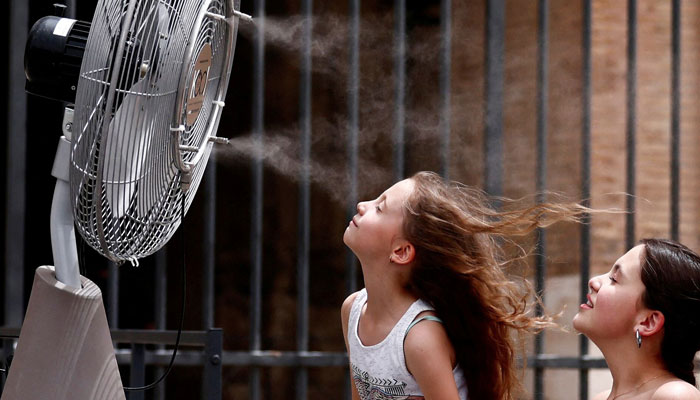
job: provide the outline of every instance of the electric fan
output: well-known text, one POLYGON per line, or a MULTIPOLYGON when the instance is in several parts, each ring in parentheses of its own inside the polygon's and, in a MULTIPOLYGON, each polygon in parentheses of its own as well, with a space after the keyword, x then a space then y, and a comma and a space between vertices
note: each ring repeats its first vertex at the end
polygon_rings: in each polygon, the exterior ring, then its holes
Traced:
POLYGON ((46 266, 37 268, 27 313, 1 400, 91 399, 121 399, 125 398, 99 288, 79 274, 74 226, 89 245, 114 262, 134 262, 160 249, 176 231, 194 196, 214 142, 227 142, 215 136, 228 86, 239 18, 251 19, 238 11, 240 0, 99 0, 91 23, 56 17, 44 17, 31 30, 24 57, 28 92, 76 104, 66 108, 63 132, 52 171, 57 180, 51 212, 51 233, 55 267, 46 266))

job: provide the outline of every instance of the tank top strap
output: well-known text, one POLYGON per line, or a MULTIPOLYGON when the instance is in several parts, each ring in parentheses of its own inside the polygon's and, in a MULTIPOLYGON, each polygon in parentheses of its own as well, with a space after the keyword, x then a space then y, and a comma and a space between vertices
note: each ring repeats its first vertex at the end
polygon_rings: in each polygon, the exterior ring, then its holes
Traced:
POLYGON ((414 321, 418 315, 426 311, 433 311, 434 309, 426 302, 420 299, 414 302, 407 310, 402 317, 398 322, 396 328, 396 332, 399 336, 400 342, 402 347, 403 339, 410 326, 414 321))
POLYGON ((414 326, 420 322, 425 320, 443 323, 443 321, 439 318, 435 316, 431 315, 427 315, 416 319, 409 325, 404 334, 404 338, 406 337, 408 333, 414 326))

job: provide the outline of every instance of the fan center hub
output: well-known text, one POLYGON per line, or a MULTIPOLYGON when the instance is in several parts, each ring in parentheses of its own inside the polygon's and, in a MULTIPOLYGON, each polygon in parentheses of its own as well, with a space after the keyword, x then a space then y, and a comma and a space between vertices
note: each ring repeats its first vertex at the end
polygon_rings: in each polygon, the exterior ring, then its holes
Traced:
POLYGON ((188 126, 192 126, 196 121, 203 107, 205 95, 209 78, 209 72, 212 62, 212 51, 210 43, 206 43, 201 49, 195 61, 189 83, 189 88, 187 92, 186 109, 186 122, 188 126))

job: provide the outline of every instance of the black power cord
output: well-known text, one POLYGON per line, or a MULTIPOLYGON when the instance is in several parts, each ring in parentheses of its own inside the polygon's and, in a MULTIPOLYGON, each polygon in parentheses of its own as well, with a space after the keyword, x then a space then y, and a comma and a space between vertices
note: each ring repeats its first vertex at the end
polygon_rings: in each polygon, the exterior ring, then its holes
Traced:
POLYGON ((181 209, 180 238, 182 253, 182 269, 181 273, 182 285, 182 299, 180 319, 176 339, 175 345, 171 359, 167 368, 164 372, 162 376, 152 383, 144 386, 136 387, 124 387, 124 391, 143 391, 151 389, 155 387, 167 377, 173 367, 179 346, 181 335, 183 328, 185 310, 186 300, 186 265, 185 254, 184 225, 185 203, 185 193, 182 194, 181 209))

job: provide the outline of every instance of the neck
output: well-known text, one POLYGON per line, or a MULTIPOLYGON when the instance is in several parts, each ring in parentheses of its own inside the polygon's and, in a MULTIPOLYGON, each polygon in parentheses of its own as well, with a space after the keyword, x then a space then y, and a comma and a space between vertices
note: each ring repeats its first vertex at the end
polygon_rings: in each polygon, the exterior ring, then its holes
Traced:
POLYGON ((621 396, 627 393, 632 394, 637 390, 643 390, 646 383, 650 383, 660 377, 670 374, 665 367, 661 359, 656 355, 659 353, 654 351, 652 343, 645 343, 648 348, 638 348, 631 337, 625 340, 608 343, 599 346, 604 355, 613 379, 613 384, 609 398, 613 399, 617 396, 621 396))
POLYGON ((364 281, 367 292, 367 300, 366 313, 373 315, 390 317, 395 314, 402 315, 408 307, 417 299, 413 294, 406 290, 401 274, 394 270, 397 267, 390 265, 373 266, 372 268, 366 268, 364 263, 362 267, 364 277, 364 281))

